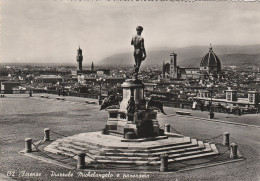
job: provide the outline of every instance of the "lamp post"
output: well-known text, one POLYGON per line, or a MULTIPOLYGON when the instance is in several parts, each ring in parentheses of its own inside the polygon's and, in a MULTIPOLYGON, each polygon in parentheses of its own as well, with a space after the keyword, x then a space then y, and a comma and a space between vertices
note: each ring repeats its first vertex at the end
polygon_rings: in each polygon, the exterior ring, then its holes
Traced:
POLYGON ((210 111, 209 115, 209 119, 214 119, 214 115, 212 103, 212 94, 213 88, 212 90, 213 86, 210 86, 210 90, 209 88, 210 92, 211 99, 210 102, 210 106, 209 110, 210 108, 209 112, 210 111))
POLYGON ((32 97, 32 89, 30 87, 29 96, 32 97))
POLYGON ((105 82, 105 79, 101 78, 99 78, 95 80, 100 84, 99 97, 98 95, 99 105, 103 104, 102 103, 102 82, 105 82))

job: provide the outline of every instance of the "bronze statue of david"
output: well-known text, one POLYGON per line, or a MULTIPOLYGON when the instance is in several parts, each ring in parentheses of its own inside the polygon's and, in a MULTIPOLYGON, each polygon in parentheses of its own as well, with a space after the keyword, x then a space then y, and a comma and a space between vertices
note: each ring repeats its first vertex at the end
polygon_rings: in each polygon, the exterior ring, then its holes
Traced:
POLYGON ((141 35, 142 31, 143 31, 143 27, 141 26, 139 26, 136 28, 137 34, 132 37, 131 44, 132 45, 134 46, 134 51, 135 67, 135 77, 137 78, 138 73, 141 65, 142 61, 144 61, 146 57, 146 51, 144 45, 144 39, 141 35))

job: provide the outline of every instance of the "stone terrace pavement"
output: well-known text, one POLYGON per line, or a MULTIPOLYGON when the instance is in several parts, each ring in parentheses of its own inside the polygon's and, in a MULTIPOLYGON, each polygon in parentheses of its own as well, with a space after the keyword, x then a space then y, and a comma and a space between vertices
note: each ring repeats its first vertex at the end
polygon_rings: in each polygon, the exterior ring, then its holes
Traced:
MULTIPOLYGON (((241 116, 236 115, 232 114, 219 113, 215 113, 215 117, 214 120, 219 120, 231 122, 246 124, 260 126, 260 114, 245 114, 241 116)), ((187 109, 176 108, 168 107, 164 107, 165 112, 168 114, 175 114, 176 111, 191 112, 191 116, 203 118, 208 119, 208 115, 209 113, 208 111, 204 111, 187 109)), ((85 98, 81 97, 65 96, 60 96, 61 98, 65 98, 65 101, 75 102, 82 103, 87 103, 84 101, 95 102, 97 106, 98 105, 98 101, 97 99, 85 98)), ((41 95, 45 95, 49 96, 50 99, 55 99, 59 96, 58 95, 48 94, 33 94, 33 97, 40 97, 41 95)))
MULTIPOLYGON (((16 177, 12 177, 17 180, 72 180, 72 178, 55 178, 50 176, 51 171, 63 172, 67 173, 71 170, 47 163, 18 154, 24 147, 24 138, 31 138, 35 141, 42 139, 43 129, 48 127, 52 130, 68 136, 86 132, 100 131, 104 126, 107 115, 105 111, 98 111, 100 106, 83 103, 88 99, 82 98, 72 97, 71 100, 76 102, 63 102, 55 99, 58 95, 50 95, 53 99, 40 98, 40 94, 33 94, 33 100, 24 94, 11 95, 7 94, 7 98, 0 99, 0 134, 1 140, 0 144, 1 148, 0 157, 0 173, 6 175, 7 171, 16 171, 16 177), (18 172, 24 171, 41 172, 43 177, 18 177, 18 172), (9 99, 9 96, 14 97, 9 99)), ((244 161, 200 169, 184 172, 177 172, 157 173, 158 167, 154 173, 150 172, 149 180, 216 180, 245 180, 256 181, 260 179, 259 152, 260 148, 259 139, 259 128, 242 126, 202 120, 198 119, 192 119, 192 116, 172 116, 168 114, 174 113, 176 109, 172 108, 165 108, 167 115, 163 115, 159 113, 159 123, 161 126, 167 123, 182 134, 200 140, 213 137, 227 131, 231 133, 231 142, 237 143, 239 149, 246 160, 244 161)), ((74 178, 74 180, 102 180, 97 178, 74 178)), ((55 140, 61 138, 59 135, 51 134, 51 138, 55 140)), ((212 140, 213 143, 221 143, 222 137, 212 140)), ((113 168, 106 168, 113 173, 117 173, 117 169, 113 168)), ((181 111, 191 111, 193 116, 197 112, 201 111, 183 110, 181 111)), ((207 118, 207 112, 203 112, 201 116, 207 118)), ((120 179, 113 178, 105 180, 123 180, 122 176, 120 179)), ((230 121, 237 122, 236 118, 230 118, 230 121)), ((246 119, 249 115, 243 115, 242 118, 246 119)), ((218 113, 216 113, 216 118, 219 118, 218 113)), ((102 172, 107 174, 107 170, 102 172)), ((127 181, 133 179, 123 179, 127 181)), ((71 171, 75 173, 78 171, 71 171)))
MULTIPOLYGON (((215 117, 214 120, 218 121, 224 121, 237 123, 253 125, 260 126, 260 114, 245 114, 241 116, 236 115, 232 114, 220 113, 215 113, 215 117)), ((176 114, 176 111, 190 112, 191 114, 190 118, 191 117, 196 117, 208 119, 208 115, 209 113, 208 111, 204 111, 187 109, 176 108, 168 107, 164 107, 165 112, 168 114, 176 114)), ((99 107, 97 99, 86 98, 82 97, 66 96, 61 96, 59 97, 61 98, 65 98, 64 102, 78 103, 82 103, 84 105, 88 104, 85 102, 91 102, 93 106, 99 107)), ((34 93, 32 98, 43 99, 47 99, 47 98, 41 98, 42 94, 44 96, 48 96, 48 100, 49 99, 52 100, 63 101, 55 99, 60 96, 52 94, 44 94, 36 93, 35 95, 34 93)), ((20 98, 25 97, 29 97, 29 95, 27 94, 5 94, 6 98, 10 97, 15 98, 15 97, 20 98)), ((1 98, 4 99, 6 99, 5 98, 1 98)), ((188 117, 190 116, 185 116, 188 117)))
POLYGON ((85 101, 89 101, 94 102, 97 104, 98 104, 98 100, 96 99, 86 98, 82 97, 66 96, 60 96, 53 94, 40 94, 36 93, 38 94, 33 94, 33 97, 41 97, 41 95, 48 96, 49 96, 50 99, 56 99, 57 97, 64 98, 65 98, 65 101, 68 101, 81 103, 85 103, 85 101))

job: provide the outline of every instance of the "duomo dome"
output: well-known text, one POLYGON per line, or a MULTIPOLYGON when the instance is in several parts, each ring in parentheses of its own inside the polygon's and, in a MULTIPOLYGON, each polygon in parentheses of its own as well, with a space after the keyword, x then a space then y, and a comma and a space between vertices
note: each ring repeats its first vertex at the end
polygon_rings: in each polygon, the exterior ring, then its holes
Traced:
POLYGON ((213 51, 211 46, 209 49, 209 52, 205 55, 204 56, 201 61, 200 66, 200 71, 202 72, 213 73, 213 72, 217 73, 221 71, 221 63, 219 59, 215 53, 213 51))

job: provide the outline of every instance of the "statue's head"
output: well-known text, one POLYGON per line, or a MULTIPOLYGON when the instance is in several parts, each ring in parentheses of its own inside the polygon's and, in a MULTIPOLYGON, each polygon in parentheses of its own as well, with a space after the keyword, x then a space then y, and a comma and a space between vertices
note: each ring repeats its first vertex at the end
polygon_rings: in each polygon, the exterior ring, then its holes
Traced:
POLYGON ((136 30, 137 32, 137 34, 141 34, 143 30, 143 27, 141 26, 137 26, 136 30))

